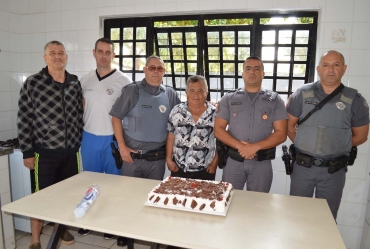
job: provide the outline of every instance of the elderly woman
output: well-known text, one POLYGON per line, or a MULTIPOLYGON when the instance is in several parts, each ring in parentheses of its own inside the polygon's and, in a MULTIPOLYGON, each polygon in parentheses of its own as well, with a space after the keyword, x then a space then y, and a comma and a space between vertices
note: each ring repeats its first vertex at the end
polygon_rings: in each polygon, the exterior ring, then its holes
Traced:
POLYGON ((168 134, 166 146, 166 160, 168 169, 171 171, 171 176, 207 180, 214 180, 218 159, 216 151, 216 141, 214 135, 214 123, 216 112, 216 108, 206 101, 208 93, 208 88, 206 78, 196 75, 188 78, 186 88, 187 102, 176 105, 172 110, 170 114, 167 126, 168 134))

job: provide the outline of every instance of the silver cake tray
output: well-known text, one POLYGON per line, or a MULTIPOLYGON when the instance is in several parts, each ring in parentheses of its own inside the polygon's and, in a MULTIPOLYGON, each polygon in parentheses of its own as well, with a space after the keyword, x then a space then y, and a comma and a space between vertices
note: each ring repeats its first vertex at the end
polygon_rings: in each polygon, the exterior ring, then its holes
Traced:
POLYGON ((229 208, 230 207, 234 192, 234 189, 231 193, 229 202, 224 211, 223 212, 211 211, 202 211, 198 209, 197 210, 193 209, 189 209, 175 206, 162 205, 155 204, 147 201, 143 204, 146 206, 161 208, 168 209, 183 211, 206 214, 222 216, 226 216, 229 208))

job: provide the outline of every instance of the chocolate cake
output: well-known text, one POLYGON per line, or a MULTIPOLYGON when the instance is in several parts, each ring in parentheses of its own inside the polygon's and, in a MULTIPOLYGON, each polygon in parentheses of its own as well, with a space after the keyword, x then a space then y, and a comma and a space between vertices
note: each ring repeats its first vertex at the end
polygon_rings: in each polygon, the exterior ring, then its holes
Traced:
POLYGON ((189 179, 174 177, 168 177, 149 192, 147 202, 155 206, 168 207, 168 208, 175 207, 186 210, 192 210, 199 211, 224 213, 230 202, 233 189, 232 185, 226 182, 210 181, 189 179))

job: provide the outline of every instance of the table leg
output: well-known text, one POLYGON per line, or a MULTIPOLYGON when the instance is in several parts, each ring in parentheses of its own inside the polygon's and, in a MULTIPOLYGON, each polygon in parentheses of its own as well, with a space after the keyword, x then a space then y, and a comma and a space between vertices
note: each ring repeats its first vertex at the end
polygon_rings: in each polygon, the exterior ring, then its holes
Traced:
POLYGON ((160 244, 155 243, 151 243, 151 245, 150 249, 159 249, 160 245, 160 244))
POLYGON ((128 238, 127 239, 127 249, 134 249, 134 239, 128 238))
POLYGON ((54 227, 53 231, 51 235, 47 246, 46 249, 56 249, 60 238, 63 233, 66 229, 66 226, 61 224, 55 224, 54 227))

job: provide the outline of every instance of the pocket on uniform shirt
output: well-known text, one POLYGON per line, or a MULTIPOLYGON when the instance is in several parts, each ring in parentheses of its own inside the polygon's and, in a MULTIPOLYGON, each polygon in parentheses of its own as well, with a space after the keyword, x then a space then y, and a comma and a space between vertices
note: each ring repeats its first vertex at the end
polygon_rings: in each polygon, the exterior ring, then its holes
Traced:
POLYGON ((229 123, 232 124, 232 123, 236 124, 241 122, 242 118, 241 116, 243 108, 243 106, 240 102, 240 104, 231 104, 229 109, 230 113, 230 119, 229 123))

